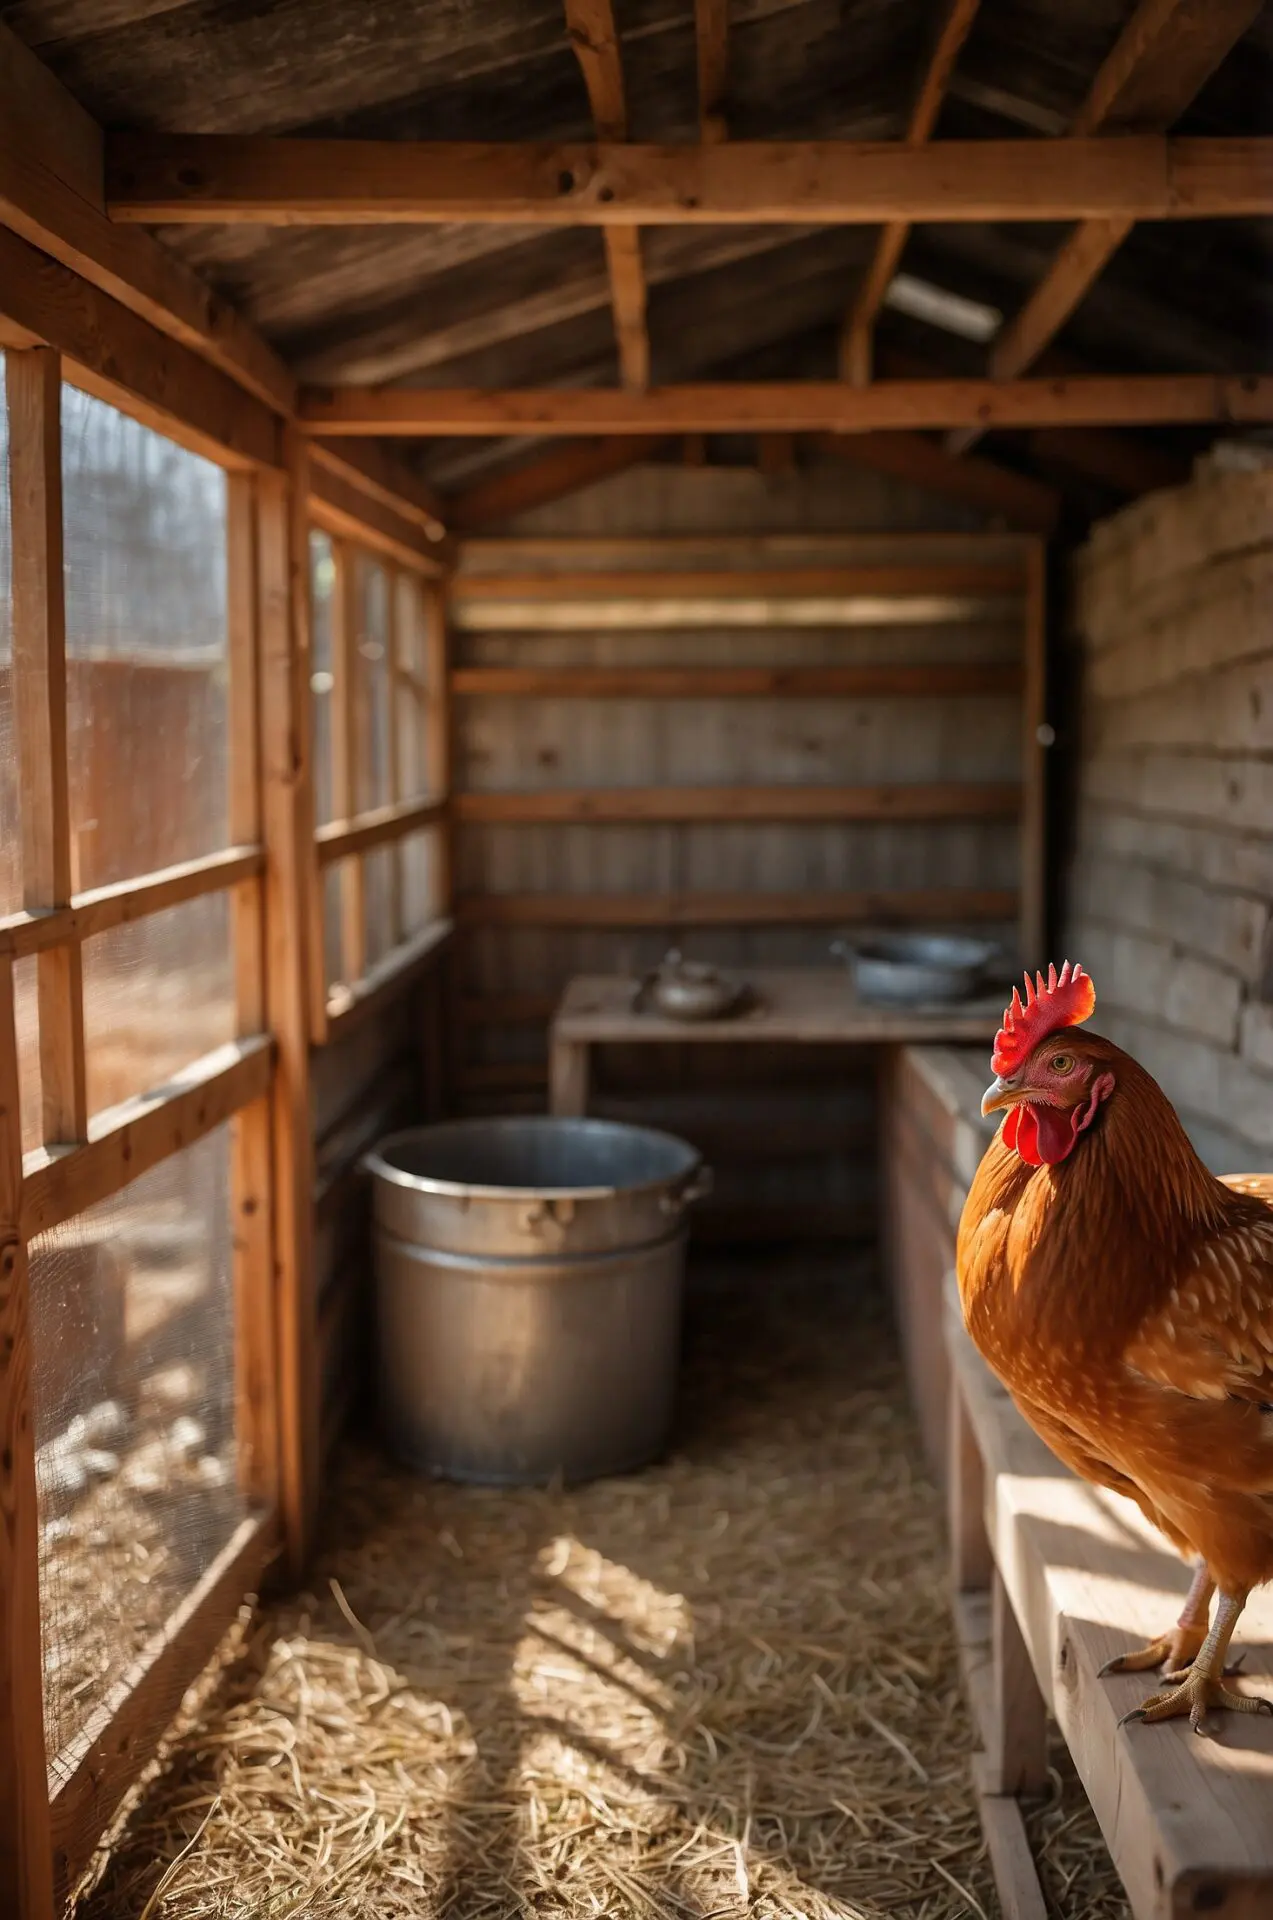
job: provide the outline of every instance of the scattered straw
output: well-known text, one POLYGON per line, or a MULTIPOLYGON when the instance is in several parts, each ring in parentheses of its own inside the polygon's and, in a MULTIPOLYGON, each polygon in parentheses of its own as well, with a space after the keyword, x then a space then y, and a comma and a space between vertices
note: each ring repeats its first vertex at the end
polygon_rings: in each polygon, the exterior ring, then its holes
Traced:
MULTIPOLYGON (((419 1482, 360 1450, 331 1491, 329 1541, 314 1574, 315 1592, 268 1611, 221 1687, 189 1716, 166 1769, 139 1803, 86 1901, 82 1920, 372 1919, 701 1920, 951 1920, 997 1913, 969 1780, 970 1731, 959 1689, 947 1604, 940 1501, 920 1468, 885 1313, 847 1257, 801 1258, 726 1265, 702 1277, 692 1316, 684 1417, 674 1457, 646 1474, 563 1493, 470 1491, 419 1482)), ((1056 1920, 1112 1920, 1124 1910, 1106 1853, 1071 1779, 1032 1818, 1056 1920)))

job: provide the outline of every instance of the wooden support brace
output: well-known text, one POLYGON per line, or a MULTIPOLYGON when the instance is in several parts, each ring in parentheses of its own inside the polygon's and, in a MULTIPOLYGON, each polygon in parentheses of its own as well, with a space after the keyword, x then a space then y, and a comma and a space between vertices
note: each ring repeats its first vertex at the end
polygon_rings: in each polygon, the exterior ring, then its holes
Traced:
POLYGON ((991 1585, 991 1635, 993 1670, 993 1717, 988 1752, 988 1781, 994 1792, 1016 1796, 1042 1792, 1047 1784, 1047 1708, 1037 1680, 1029 1652, 1000 1572, 995 1568, 991 1585))
MULTIPOLYGON (((72 888, 68 751, 60 405, 61 361, 53 349, 38 347, 6 355, 12 536, 13 678, 21 796, 23 899, 28 911, 69 906, 72 888)), ((71 1144, 86 1137, 87 1101, 80 945, 73 941, 40 954, 37 962, 43 1139, 48 1144, 71 1144)))

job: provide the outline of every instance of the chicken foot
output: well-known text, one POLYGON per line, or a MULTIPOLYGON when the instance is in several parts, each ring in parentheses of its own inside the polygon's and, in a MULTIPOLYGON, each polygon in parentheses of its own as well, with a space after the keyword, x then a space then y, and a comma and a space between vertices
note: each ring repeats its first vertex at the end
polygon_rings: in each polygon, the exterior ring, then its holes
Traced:
POLYGON ((1144 1647, 1113 1658, 1100 1669, 1099 1677, 1166 1667, 1168 1678, 1182 1677, 1199 1654, 1207 1635, 1211 1599, 1215 1584, 1204 1562, 1198 1562, 1187 1598, 1175 1627, 1151 1641, 1144 1647))
POLYGON ((1248 1713, 1273 1713, 1273 1703, 1264 1697, 1241 1694, 1223 1686, 1226 1653, 1247 1597, 1246 1592, 1236 1595, 1220 1593, 1216 1616, 1193 1663, 1178 1684, 1150 1696, 1141 1706, 1123 1717, 1120 1726, 1138 1720, 1150 1724, 1188 1714, 1193 1732, 1208 1738, 1213 1731, 1206 1722, 1207 1711, 1212 1708, 1248 1713))

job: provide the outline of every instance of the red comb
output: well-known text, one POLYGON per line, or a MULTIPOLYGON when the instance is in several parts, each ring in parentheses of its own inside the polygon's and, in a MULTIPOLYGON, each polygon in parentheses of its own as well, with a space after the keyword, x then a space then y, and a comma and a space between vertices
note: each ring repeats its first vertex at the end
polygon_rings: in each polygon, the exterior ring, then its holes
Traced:
POLYGON ((1095 1009, 1095 992, 1091 979, 1076 962, 1073 966, 1067 961, 1058 975, 1055 965, 1050 965, 1046 982, 1039 972, 1033 983, 1026 973, 1024 1005, 1019 990, 1014 989, 1012 1000, 1003 1017, 1003 1024, 996 1037, 991 1064, 997 1076, 1014 1072, 1046 1036, 1060 1029, 1085 1022, 1095 1009))

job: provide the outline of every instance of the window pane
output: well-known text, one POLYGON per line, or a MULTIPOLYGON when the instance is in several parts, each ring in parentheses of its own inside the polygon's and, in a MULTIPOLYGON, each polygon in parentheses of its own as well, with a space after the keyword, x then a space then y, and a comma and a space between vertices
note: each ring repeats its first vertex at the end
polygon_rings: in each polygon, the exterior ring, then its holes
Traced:
POLYGON ((73 879, 78 890, 107 884, 214 851, 228 842, 227 679, 225 477, 220 469, 79 390, 64 386, 62 398, 70 773, 73 879))
POLYGON ((190 1061, 235 1037, 236 1017, 230 903, 227 894, 198 899, 91 938, 83 947, 84 1014, 89 1109, 91 1113, 160 1086, 190 1061))
POLYGON ((222 1128, 135 1181, 121 1193, 31 1244, 31 1306, 46 1732, 49 1755, 60 1753, 223 1547, 247 1510, 237 1485, 228 1126, 222 1128))
POLYGON ((309 537, 312 621, 311 650, 311 684, 313 740, 313 780, 316 824, 323 824, 333 819, 332 746, 333 636, 333 597, 335 566, 330 538, 320 531, 312 530, 309 537))
POLYGON ((361 629, 359 637, 360 712, 361 720, 358 808, 363 811, 385 804, 391 799, 389 775, 389 742, 388 578, 382 565, 364 557, 361 561, 361 629))

